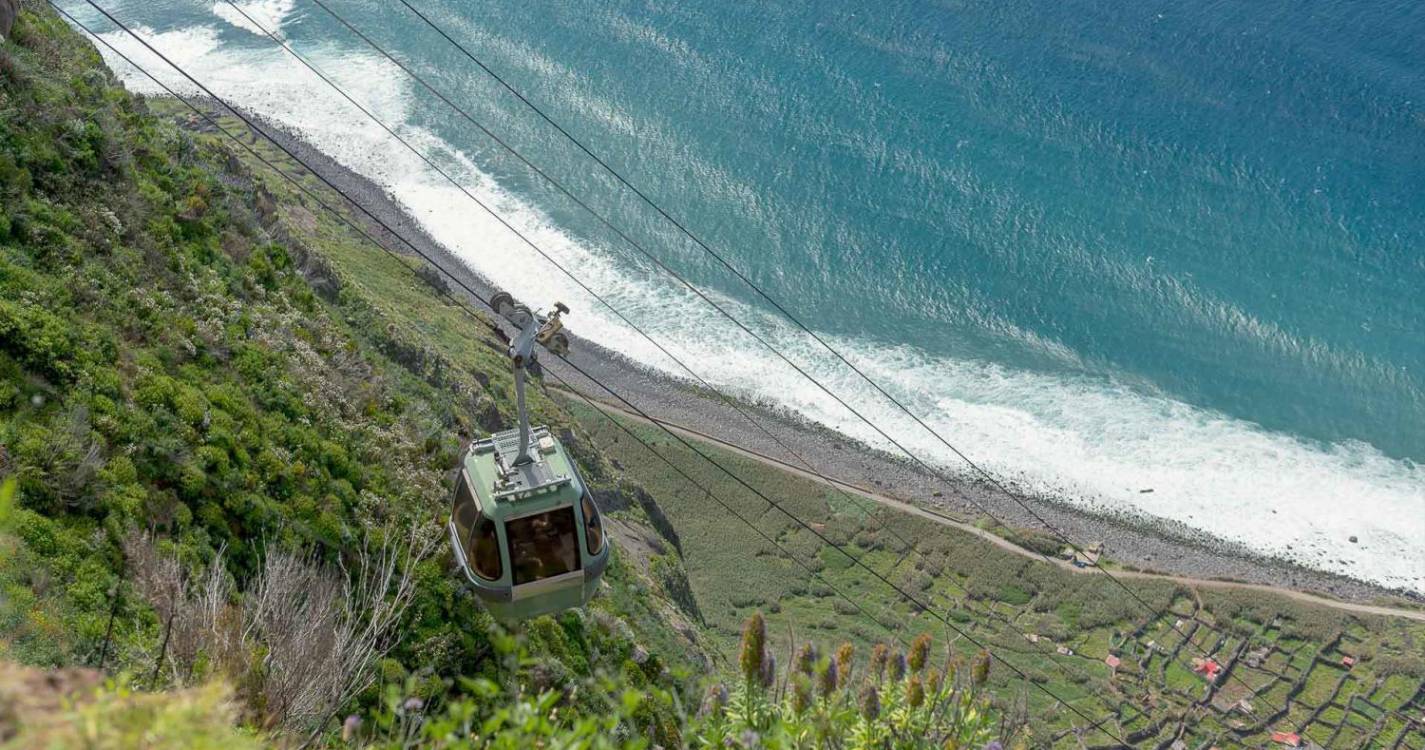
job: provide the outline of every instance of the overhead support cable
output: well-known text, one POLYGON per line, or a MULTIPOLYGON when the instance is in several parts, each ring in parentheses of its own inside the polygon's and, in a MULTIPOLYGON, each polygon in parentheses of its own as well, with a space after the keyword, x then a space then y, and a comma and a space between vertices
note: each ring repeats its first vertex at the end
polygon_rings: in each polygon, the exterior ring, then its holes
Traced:
MULTIPOLYGON (((818 469, 803 456, 774 433, 735 400, 713 385, 684 361, 558 261, 542 248, 516 230, 516 235, 547 261, 684 371, 701 385, 789 454, 796 458, 803 466, 853 505, 864 511, 866 506, 818 469)), ((418 149, 390 125, 372 112, 370 107, 356 100, 325 71, 295 50, 291 44, 231 0, 223 0, 241 17, 281 47, 292 57, 376 125, 483 210, 514 231, 490 206, 472 193, 428 154, 418 149)), ((867 513, 876 517, 880 526, 899 541, 908 553, 913 551, 924 559, 924 553, 871 510, 867 513)), ((1013 627, 1012 618, 1006 618, 1006 626, 1037 647, 1038 641, 1029 639, 1027 634, 1013 627)), ((1069 669, 1052 658, 1046 646, 1036 649, 1059 668, 1069 669)), ((965 607, 972 612, 977 612, 966 601, 965 607)), ((942 514, 929 510, 932 514, 944 518, 942 514)), ((1077 676, 1084 676, 1082 672, 1075 671, 1077 676)), ((979 613, 988 618, 990 613, 979 613)))
MULTIPOLYGON (((145 76, 279 176, 293 185, 369 242, 401 264, 406 265, 399 256, 340 211, 330 205, 308 187, 273 163, 212 116, 113 46, 51 0, 47 0, 64 17, 145 76)), ((457 277, 447 272, 435 261, 382 220, 368 211, 355 199, 325 178, 319 170, 273 138, 241 111, 233 108, 150 46, 153 52, 203 90, 209 98, 218 103, 246 125, 251 132, 262 137, 282 150, 286 155, 394 237, 401 240, 407 248, 443 273, 477 301, 489 308, 489 301, 457 277)), ((907 645, 899 626, 882 621, 869 614, 857 601, 839 590, 817 572, 764 532, 750 519, 738 512, 675 465, 669 464, 682 476, 717 502, 736 518, 808 572, 814 579, 828 587, 903 645, 907 645)), ((502 332, 498 326, 485 320, 480 314, 446 290, 440 295, 477 322, 495 332, 502 332)), ((572 392, 574 387, 560 378, 561 385, 572 392)), ((646 443, 638 441, 657 456, 663 458, 646 443)), ((117 20, 105 14, 114 23, 127 31, 117 20)))
MULTIPOLYGON (((651 418, 641 409, 572 362, 565 360, 567 364, 583 377, 608 392, 631 409, 656 425, 665 433, 682 444, 773 507, 785 514, 791 520, 849 559, 853 565, 862 568, 914 605, 928 613, 950 630, 955 632, 972 644, 993 655, 993 651, 900 587, 889 580, 819 532, 809 524, 774 501, 661 423, 651 418)), ((266 138, 295 161, 314 174, 325 184, 402 242, 414 252, 427 260, 461 286, 470 295, 488 306, 488 301, 463 282, 427 256, 413 244, 328 180, 278 140, 274 139, 241 112, 231 106, 187 72, 93 0, 85 1, 119 28, 200 89, 207 96, 220 104, 249 127, 253 132, 266 138)), ((74 24, 102 43, 127 63, 144 74, 170 94, 184 103, 240 145, 242 141, 209 115, 91 31, 52 0, 46 0, 74 24)), ((1000 662, 1017 675, 1087 722, 1094 723, 1093 719, 1043 685, 1029 679, 1028 675, 1003 658, 998 658, 1000 662)), ((346 216, 346 221, 364 237, 398 260, 399 256, 373 238, 346 216)), ((247 148, 250 153, 300 187, 300 182, 288 176, 255 151, 247 148)), ((488 327, 495 327, 468 307, 460 306, 477 321, 488 327)), ((557 373, 551 372, 557 380, 568 388, 574 388, 557 373)), ((324 207, 340 216, 343 216, 323 202, 324 207)), ((447 293, 447 297, 458 306, 459 302, 447 293)), ((1113 732, 1101 730, 1113 737, 1113 732)), ((1094 726, 1102 725, 1103 719, 1094 726)), ((652 450, 646 442, 642 444, 652 450)), ((1120 743, 1124 740, 1115 736, 1120 743)), ((714 495, 707 489, 709 496, 714 495)))
MULTIPOLYGON (((990 472, 957 447, 779 302, 661 206, 531 101, 407 0, 397 0, 404 6, 602 167, 606 171, 786 318, 950 451, 993 487, 1016 504, 1078 556, 1091 559, 1081 547, 990 472)), ((760 343, 789 366, 903 453, 922 469, 953 489, 956 484, 942 472, 914 453, 796 363, 674 270, 608 222, 604 217, 501 139, 495 138, 496 142, 630 244, 658 267, 680 282, 732 323, 760 343)), ((323 0, 312 0, 384 56, 399 66, 434 94, 487 134, 486 128, 364 34, 331 10, 323 0)), ((1116 576, 1095 561, 1091 567, 1105 576, 1155 618, 1164 616, 1167 610, 1157 610, 1116 576)), ((1009 526, 970 494, 963 498, 1001 526, 1009 526)), ((1172 628, 1203 657, 1211 656, 1174 622, 1172 628)), ((1245 686, 1245 682, 1229 671, 1229 676, 1245 686)), ((1048 562, 1049 555, 1038 553, 1048 562)))

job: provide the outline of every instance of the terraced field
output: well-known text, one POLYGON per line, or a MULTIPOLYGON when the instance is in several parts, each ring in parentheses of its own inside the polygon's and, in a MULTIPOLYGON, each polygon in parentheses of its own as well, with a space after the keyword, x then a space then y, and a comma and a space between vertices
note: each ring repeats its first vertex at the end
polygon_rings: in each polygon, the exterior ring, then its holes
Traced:
MULTIPOLYGON (((1144 580, 1127 581, 1151 612, 1102 575, 1077 575, 999 548, 985 539, 880 505, 706 443, 698 448, 811 527, 805 527, 649 424, 599 412, 569 397, 561 397, 587 433, 628 475, 650 489, 680 536, 683 557, 710 640, 730 655, 741 618, 754 609, 768 614, 770 633, 784 641, 845 639, 862 646, 929 633, 951 654, 964 657, 983 643, 1001 663, 993 678, 1003 695, 1018 695, 1040 738, 1056 745, 1105 747, 1124 741, 1138 747, 1185 748, 1286 746, 1294 734, 1300 746, 1425 749, 1425 624, 1401 618, 1356 615, 1260 592, 1222 591, 1144 580), (1056 697, 1099 723, 1097 730, 1063 705, 1056 697), (909 592, 918 602, 908 602, 878 575, 909 592), (693 480, 670 470, 665 458, 693 480)), ((1042 543, 1031 531, 1020 538, 1042 543)))

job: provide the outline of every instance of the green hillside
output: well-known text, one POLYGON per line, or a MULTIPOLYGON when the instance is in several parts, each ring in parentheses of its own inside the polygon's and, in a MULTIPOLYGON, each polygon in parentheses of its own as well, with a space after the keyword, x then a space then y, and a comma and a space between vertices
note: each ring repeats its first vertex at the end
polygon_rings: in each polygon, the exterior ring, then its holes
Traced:
MULTIPOLYGON (((590 608, 502 628, 458 581, 442 536, 456 455, 465 440, 511 425, 515 399, 502 339, 437 292, 446 286, 419 258, 389 255, 347 224, 376 229, 313 176, 231 115, 217 122, 311 191, 296 188, 179 102, 134 98, 117 85, 92 46, 42 3, 27 1, 10 38, 0 44, 0 483, 0 747, 258 746, 481 747, 984 747, 993 737, 1028 746, 1147 747, 1264 747, 1273 731, 1295 731, 1325 747, 1425 748, 1425 624, 1398 619, 1359 618, 1269 595, 1196 590, 1151 580, 1128 583, 1160 615, 1146 613, 1105 577, 1072 574, 951 529, 708 445, 702 449, 930 608, 914 605, 652 426, 601 413, 564 393, 532 388, 534 416, 564 438, 608 513, 615 557, 590 608), (1211 683, 1190 667, 1204 653, 1228 665, 1230 678, 1211 683), (772 545, 708 498, 708 490, 751 519, 772 545)), ((1054 548, 1044 537, 1016 530, 1020 542, 1054 548)))

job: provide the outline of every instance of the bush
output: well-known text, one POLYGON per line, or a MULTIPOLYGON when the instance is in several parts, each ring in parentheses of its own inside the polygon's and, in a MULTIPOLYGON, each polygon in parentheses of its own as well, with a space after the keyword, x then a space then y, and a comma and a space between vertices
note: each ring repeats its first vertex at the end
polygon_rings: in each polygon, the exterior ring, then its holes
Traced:
POLYGON ((1425 656, 1384 654, 1377 657, 1375 661, 1375 666, 1379 674, 1383 677, 1393 675, 1403 675, 1418 679, 1425 678, 1425 656))
POLYGON ((849 616, 859 616, 861 612, 853 603, 842 598, 837 598, 833 603, 833 608, 839 614, 849 616))
POLYGON ((71 383, 88 356, 77 328, 58 316, 33 304, 28 304, 0 298, 0 349, 10 354, 22 363, 58 383, 71 383))

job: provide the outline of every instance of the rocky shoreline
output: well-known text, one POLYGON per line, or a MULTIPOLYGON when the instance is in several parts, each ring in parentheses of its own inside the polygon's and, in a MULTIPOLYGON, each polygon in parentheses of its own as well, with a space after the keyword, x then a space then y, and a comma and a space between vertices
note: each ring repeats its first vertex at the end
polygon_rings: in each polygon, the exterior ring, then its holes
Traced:
MULTIPOLYGON (((1364 581, 1309 568, 1296 562, 1263 556, 1243 546, 1175 522, 1090 508, 1065 498, 1021 495, 1013 499, 982 481, 966 478, 947 484, 907 460, 870 447, 792 414, 739 400, 737 409, 693 384, 657 372, 593 342, 573 338, 570 359, 582 370, 619 390, 622 395, 655 418, 683 425, 696 425, 699 431, 798 467, 810 464, 815 472, 892 497, 931 506, 971 521, 988 513, 1009 526, 1043 530, 1036 514, 1081 547, 1100 542, 1111 560, 1142 570, 1196 578, 1230 580, 1309 592, 1356 602, 1375 602, 1387 599, 1425 604, 1425 596, 1413 592, 1391 591, 1364 581), (753 414, 761 427, 751 424, 743 413, 753 414)), ((347 169, 299 137, 278 126, 266 125, 262 128, 380 219, 395 229, 443 269, 487 299, 496 289, 431 237, 382 186, 347 169)), ((544 365, 593 399, 613 401, 609 394, 551 357, 544 365)), ((378 225, 363 219, 371 233, 396 250, 410 253, 378 225)), ((197 120, 191 126, 201 129, 207 125, 197 120)), ((456 285, 451 291, 469 299, 456 285)))

